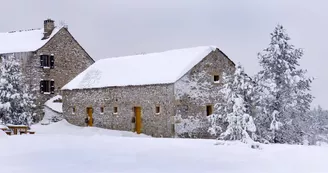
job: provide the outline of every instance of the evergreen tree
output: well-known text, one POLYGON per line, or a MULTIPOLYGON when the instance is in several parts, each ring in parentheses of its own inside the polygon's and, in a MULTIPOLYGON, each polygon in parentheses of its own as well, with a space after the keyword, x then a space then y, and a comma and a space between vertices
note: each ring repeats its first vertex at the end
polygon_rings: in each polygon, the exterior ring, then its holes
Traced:
POLYGON ((23 76, 21 72, 21 68, 18 60, 12 55, 2 59, 0 70, 1 70, 0 75, 0 102, 1 100, 0 107, 0 120, 4 123, 15 124, 19 124, 30 125, 32 121, 34 114, 33 112, 35 107, 34 102, 34 96, 28 92, 28 88, 23 80, 23 76))
MULTIPOLYGON (((241 65, 238 65, 235 70, 234 74, 223 77, 223 88, 221 92, 223 96, 223 101, 217 105, 216 104, 218 114, 213 116, 221 117, 225 123, 228 124, 225 131, 220 135, 220 139, 229 140, 240 140, 246 142, 250 139, 255 139, 255 134, 256 128, 253 121, 253 117, 250 115, 254 113, 252 110, 254 99, 254 93, 255 85, 251 78, 246 75, 241 65)), ((220 130, 222 129, 217 127, 220 126, 216 123, 212 123, 212 127, 210 129, 211 132, 215 132, 215 128, 220 130)), ((212 118, 212 122, 216 122, 215 118, 212 118)))
POLYGON ((259 84, 263 93, 261 100, 261 105, 263 114, 256 122, 261 137, 271 142, 280 143, 300 143, 302 140, 302 134, 301 127, 306 121, 306 113, 310 108, 310 104, 313 98, 309 93, 312 80, 306 77, 305 78, 306 70, 298 69, 299 65, 298 61, 300 60, 303 54, 302 49, 295 49, 293 45, 289 44, 290 39, 282 25, 278 25, 271 34, 271 41, 268 48, 258 55, 259 62, 263 69, 259 73, 257 77, 259 84))
POLYGON ((308 121, 306 125, 302 127, 304 129, 302 129, 305 133, 306 134, 305 139, 307 140, 308 144, 313 145, 323 142, 327 143, 328 141, 328 112, 327 110, 323 110, 319 105, 317 108, 315 108, 308 112, 308 121))

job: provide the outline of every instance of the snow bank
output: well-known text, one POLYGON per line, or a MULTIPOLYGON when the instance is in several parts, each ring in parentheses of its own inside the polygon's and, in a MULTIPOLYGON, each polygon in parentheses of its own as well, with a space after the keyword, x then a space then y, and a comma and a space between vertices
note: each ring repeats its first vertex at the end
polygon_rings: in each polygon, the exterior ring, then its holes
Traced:
MULTIPOLYGON (((154 138, 116 137, 111 136, 97 135, 90 136, 86 135, 73 135, 67 131, 68 134, 53 135, 47 134, 24 135, 18 136, 11 136, 4 140, 1 140, 0 157, 1 172, 30 173, 108 173, 112 172, 137 173, 198 173, 202 172, 237 173, 301 173, 328 172, 327 162, 328 158, 328 147, 299 146, 281 145, 264 145, 262 150, 255 150, 244 144, 233 142, 222 145, 214 145, 215 140, 172 139, 154 138)), ((56 125, 60 127, 67 126, 66 122, 62 122, 56 125)), ((42 127, 51 127, 51 125, 42 127)))
POLYGON ((43 28, 39 29, 35 29, 19 31, 3 33, 0 33, 0 38, 1 42, 0 43, 0 54, 10 53, 21 52, 26 52, 35 51, 40 48, 44 45, 61 29, 60 27, 56 27, 53 31, 51 35, 48 39, 42 40, 43 36, 44 29, 43 28))
POLYGON ((59 113, 63 113, 62 108, 62 102, 54 102, 59 99, 60 99, 61 101, 62 97, 61 95, 56 95, 58 96, 55 96, 47 101, 46 101, 44 105, 55 111, 59 113))
POLYGON ((64 119, 64 120, 54 123, 51 124, 46 126, 39 124, 34 125, 30 128, 38 134, 47 135, 65 135, 86 136, 109 136, 114 137, 112 136, 120 137, 118 136, 129 137, 150 137, 143 134, 137 135, 138 134, 132 132, 122 131, 112 130, 94 127, 81 127, 73 125, 69 123, 64 119))
POLYGON ((5 138, 7 138, 8 137, 6 133, 2 130, 0 128, 0 139, 5 138))
POLYGON ((114 86, 144 85, 151 84, 159 84, 174 83, 211 52, 218 48, 217 47, 211 46, 204 46, 202 47, 198 47, 172 50, 159 53, 153 53, 141 55, 129 56, 112 58, 102 59, 96 62, 63 87, 62 89, 67 89, 98 88, 114 86))

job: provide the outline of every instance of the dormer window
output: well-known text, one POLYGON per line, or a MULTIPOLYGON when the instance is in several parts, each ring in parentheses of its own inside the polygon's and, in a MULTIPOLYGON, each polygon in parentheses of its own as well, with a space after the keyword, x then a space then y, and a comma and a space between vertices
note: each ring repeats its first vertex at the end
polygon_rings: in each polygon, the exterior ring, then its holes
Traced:
POLYGON ((40 66, 43 68, 49 68, 53 69, 54 67, 54 56, 53 54, 49 55, 48 55, 41 54, 40 57, 40 66))

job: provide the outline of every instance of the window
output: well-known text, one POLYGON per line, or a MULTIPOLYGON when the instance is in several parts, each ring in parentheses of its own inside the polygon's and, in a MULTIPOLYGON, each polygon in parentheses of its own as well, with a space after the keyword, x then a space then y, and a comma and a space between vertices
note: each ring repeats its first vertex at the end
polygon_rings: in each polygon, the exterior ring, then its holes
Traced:
POLYGON ((212 108, 213 110, 213 106, 211 105, 207 105, 206 108, 206 115, 208 116, 212 114, 213 112, 212 108))
POLYGON ((118 107, 114 107, 113 109, 113 113, 116 114, 118 113, 118 107))
POLYGON ((75 114, 76 110, 76 107, 73 107, 72 109, 72 113, 75 114))
POLYGON ((156 106, 156 111, 155 109, 157 115, 158 114, 160 113, 160 106, 156 106))
POLYGON ((53 69, 54 67, 54 57, 53 53, 52 55, 42 55, 44 54, 40 55, 40 66, 44 68, 49 68, 53 69))
POLYGON ((104 107, 100 107, 100 111, 102 115, 104 112, 104 107))
POLYGON ((214 82, 218 82, 219 80, 219 75, 214 75, 213 78, 214 82))
POLYGON ((54 94, 55 87, 54 84, 54 80, 41 80, 40 83, 40 92, 44 94, 54 94))

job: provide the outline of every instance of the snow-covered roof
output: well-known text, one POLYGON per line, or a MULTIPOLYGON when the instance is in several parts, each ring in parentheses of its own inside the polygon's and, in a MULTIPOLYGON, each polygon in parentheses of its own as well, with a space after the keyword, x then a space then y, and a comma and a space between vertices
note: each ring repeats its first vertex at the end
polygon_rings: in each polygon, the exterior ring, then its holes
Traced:
POLYGON ((50 39, 52 37, 62 28, 60 27, 55 27, 55 28, 49 38, 47 39, 42 40, 43 36, 44 30, 43 28, 38 29, 34 29, 18 31, 8 32, 4 33, 0 33, 0 54, 11 53, 22 52, 26 52, 35 51, 37 50, 47 43, 50 39))
POLYGON ((62 102, 53 102, 58 99, 60 99, 61 101, 62 97, 61 95, 58 95, 53 97, 52 98, 47 101, 46 101, 44 105, 53 110, 59 113, 60 113, 64 112, 62 110, 62 102))
POLYGON ((218 48, 214 46, 204 46, 200 47, 197 47, 173 50, 157 53, 152 53, 139 55, 119 57, 103 59, 97 61, 67 84, 61 89, 66 90, 78 89, 99 88, 117 86, 144 85, 155 84, 163 84, 174 83, 210 53, 218 48))

